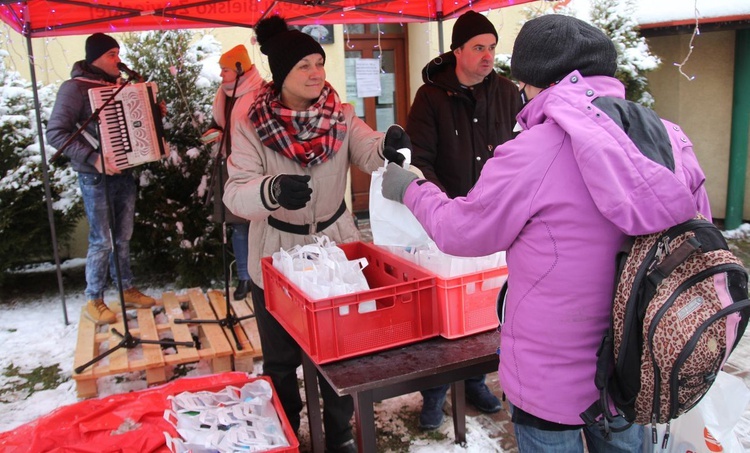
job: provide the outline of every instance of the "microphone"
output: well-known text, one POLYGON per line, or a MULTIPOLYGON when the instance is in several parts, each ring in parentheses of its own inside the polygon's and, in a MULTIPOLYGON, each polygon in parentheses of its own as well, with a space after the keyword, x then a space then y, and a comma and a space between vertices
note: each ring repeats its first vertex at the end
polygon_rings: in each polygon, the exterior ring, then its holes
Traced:
POLYGON ((144 82, 145 78, 135 71, 131 69, 124 63, 121 62, 116 65, 120 71, 126 73, 130 81, 144 82))
POLYGON ((245 71, 244 71, 240 62, 238 62, 240 61, 236 62, 236 66, 237 76, 239 77, 243 76, 245 71))

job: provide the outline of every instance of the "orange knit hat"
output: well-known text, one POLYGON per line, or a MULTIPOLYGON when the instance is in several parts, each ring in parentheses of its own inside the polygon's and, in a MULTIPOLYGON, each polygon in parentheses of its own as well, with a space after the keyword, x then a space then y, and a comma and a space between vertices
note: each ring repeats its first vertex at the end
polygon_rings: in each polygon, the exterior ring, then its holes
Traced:
POLYGON ((237 69, 236 65, 238 62, 241 66, 242 71, 247 71, 251 69, 252 63, 247 50, 244 45, 238 45, 228 51, 221 56, 219 60, 219 64, 221 68, 237 69))

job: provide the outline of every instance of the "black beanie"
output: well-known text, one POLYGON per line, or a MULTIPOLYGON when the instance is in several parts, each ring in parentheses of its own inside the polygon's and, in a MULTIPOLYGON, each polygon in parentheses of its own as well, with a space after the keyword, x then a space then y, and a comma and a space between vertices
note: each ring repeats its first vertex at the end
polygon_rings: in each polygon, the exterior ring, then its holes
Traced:
POLYGON ((86 56, 85 57, 86 62, 90 64, 92 63, 111 49, 120 47, 115 39, 102 33, 96 33, 86 38, 85 49, 86 56))
POLYGON ((257 41, 260 45, 261 52, 267 56, 275 88, 280 91, 284 81, 291 70, 301 59, 312 54, 321 54, 325 62, 326 55, 321 45, 312 37, 298 30, 288 28, 285 20, 277 15, 259 21, 255 28, 257 41))
POLYGON ((450 49, 453 50, 460 47, 475 36, 483 34, 493 34, 497 42, 498 35, 494 26, 484 15, 471 10, 469 10, 458 18, 453 28, 450 49))
POLYGON ((600 75, 614 76, 617 66, 617 53, 613 42, 599 29, 581 20, 570 16, 552 14, 538 17, 525 23, 516 38, 511 59, 511 74, 517 80, 539 88, 545 88, 558 81, 571 72, 577 70, 584 76, 600 75))

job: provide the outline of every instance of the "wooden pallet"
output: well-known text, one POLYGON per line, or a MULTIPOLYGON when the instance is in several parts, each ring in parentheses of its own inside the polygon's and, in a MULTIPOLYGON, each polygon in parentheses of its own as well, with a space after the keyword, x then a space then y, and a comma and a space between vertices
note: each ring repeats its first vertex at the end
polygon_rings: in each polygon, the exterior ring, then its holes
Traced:
MULTIPOLYGON (((233 350, 234 358, 234 370, 252 371, 254 361, 258 359, 262 358, 262 353, 256 319, 252 317, 242 320, 234 326, 234 331, 239 341, 239 346, 228 326, 223 327, 225 335, 233 350)), ((223 291, 215 290, 208 290, 207 295, 211 305, 219 319, 225 318, 227 309, 226 302, 223 291)), ((249 293, 246 298, 242 300, 231 300, 230 304, 234 313, 239 319, 254 314, 251 297, 249 293)))
MULTIPOLYGON (((217 324, 196 324, 201 348, 180 346, 175 347, 176 353, 166 355, 159 344, 141 344, 133 348, 121 347, 116 349, 97 362, 89 366, 80 373, 74 373, 73 378, 76 382, 78 396, 82 399, 98 395, 97 379, 101 377, 145 370, 147 385, 165 383, 167 367, 204 360, 208 360, 214 373, 232 370, 232 349, 221 327, 217 324), (135 352, 139 348, 142 354, 129 354, 130 349, 135 352)), ((128 329, 133 337, 145 340, 171 339, 180 342, 193 342, 189 324, 175 324, 173 320, 186 318, 181 305, 186 304, 194 319, 217 319, 204 293, 199 289, 191 289, 184 293, 178 295, 172 292, 164 292, 156 307, 163 306, 167 319, 166 323, 158 323, 151 309, 136 309, 137 325, 128 329)), ((122 337, 112 331, 116 329, 122 333, 122 314, 117 312, 118 324, 98 327, 84 315, 85 306, 81 313, 78 330, 78 338, 74 362, 74 369, 85 364, 102 353, 101 348, 103 342, 110 351, 122 342, 122 337)))

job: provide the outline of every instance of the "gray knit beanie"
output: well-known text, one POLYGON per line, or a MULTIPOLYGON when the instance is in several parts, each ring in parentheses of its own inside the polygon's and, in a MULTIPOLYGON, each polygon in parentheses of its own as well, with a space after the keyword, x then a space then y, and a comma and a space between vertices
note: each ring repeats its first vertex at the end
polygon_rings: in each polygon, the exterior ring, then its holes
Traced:
POLYGON ((617 68, 617 53, 613 42, 599 29, 581 20, 570 16, 552 14, 538 17, 525 23, 516 38, 511 59, 511 74, 517 80, 541 88, 545 88, 559 81, 570 72, 577 70, 584 76, 600 75, 613 76, 617 68))

